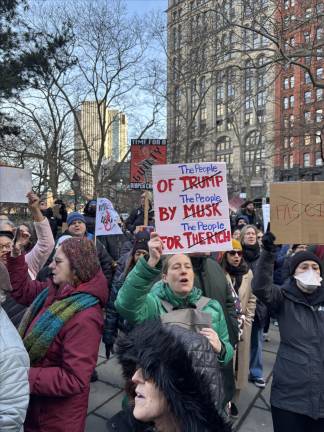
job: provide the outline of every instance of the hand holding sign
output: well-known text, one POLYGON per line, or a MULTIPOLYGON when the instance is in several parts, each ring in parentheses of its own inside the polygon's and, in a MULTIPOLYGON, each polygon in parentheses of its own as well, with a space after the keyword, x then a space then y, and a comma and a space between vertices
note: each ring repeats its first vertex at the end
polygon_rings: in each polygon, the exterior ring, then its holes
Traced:
POLYGON ((160 260, 162 254, 163 248, 163 243, 159 236, 156 232, 152 232, 151 235, 150 241, 148 243, 149 250, 149 254, 148 265, 153 268, 155 267, 160 260))

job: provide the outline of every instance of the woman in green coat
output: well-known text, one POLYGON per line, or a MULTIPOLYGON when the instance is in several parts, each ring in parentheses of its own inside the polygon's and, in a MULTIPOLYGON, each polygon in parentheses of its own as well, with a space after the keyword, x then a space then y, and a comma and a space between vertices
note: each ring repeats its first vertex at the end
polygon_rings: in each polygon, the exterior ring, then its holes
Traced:
MULTIPOLYGON (((149 257, 147 261, 143 257, 139 260, 134 269, 130 272, 118 294, 115 304, 117 310, 129 323, 136 324, 166 314, 167 310, 164 302, 168 302, 175 309, 195 308, 203 293, 193 285, 194 274, 190 258, 185 254, 170 255, 164 260, 162 272, 162 283, 158 290, 150 291, 152 282, 161 271, 160 261, 163 248, 163 244, 157 233, 152 233, 149 243, 149 257)), ((209 314, 211 318, 211 327, 201 328, 200 333, 206 337, 219 355, 220 362, 228 363, 233 358, 233 348, 229 341, 227 326, 221 306, 218 301, 211 299, 202 307, 202 312, 209 314)))

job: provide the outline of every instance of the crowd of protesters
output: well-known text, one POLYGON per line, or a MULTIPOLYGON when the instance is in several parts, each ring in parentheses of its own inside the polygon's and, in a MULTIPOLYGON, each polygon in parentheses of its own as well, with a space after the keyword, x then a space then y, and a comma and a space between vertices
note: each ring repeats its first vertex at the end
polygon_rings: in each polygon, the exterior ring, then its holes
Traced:
POLYGON ((95 237, 96 199, 89 201, 82 212, 67 212, 64 203, 59 199, 51 209, 31 191, 28 200, 32 223, 25 221, 16 227, 5 214, 0 217, 0 430, 34 432, 84 432, 91 381, 97 379, 95 369, 101 339, 105 345, 107 359, 115 352, 122 367, 125 383, 125 398, 120 412, 107 422, 107 431, 209 432, 232 431, 232 420, 239 416, 239 399, 249 380, 260 389, 267 385, 263 373, 263 342, 269 340, 268 334, 270 319, 279 327, 280 344, 274 369, 271 402, 274 431, 316 432, 324 430, 324 289, 322 278, 323 246, 298 244, 288 245, 275 245, 275 236, 269 231, 263 233, 261 220, 252 201, 245 202, 241 209, 231 215, 232 249, 222 253, 163 255, 163 243, 154 229, 154 215, 151 197, 148 204, 149 227, 144 227, 144 197, 122 226, 123 234, 95 237))

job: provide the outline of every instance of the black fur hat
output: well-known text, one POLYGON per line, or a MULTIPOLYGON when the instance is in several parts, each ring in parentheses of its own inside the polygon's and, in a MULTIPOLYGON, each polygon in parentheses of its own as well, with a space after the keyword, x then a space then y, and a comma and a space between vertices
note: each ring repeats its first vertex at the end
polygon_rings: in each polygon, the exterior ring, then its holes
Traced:
POLYGON ((228 432, 232 429, 221 414, 224 397, 222 375, 218 363, 217 356, 207 339, 199 334, 175 325, 162 324, 160 320, 153 320, 138 326, 126 336, 120 337, 117 341, 117 356, 121 364, 126 381, 126 385, 130 383, 137 368, 142 368, 144 376, 152 380, 162 392, 166 398, 171 412, 180 424, 182 432, 228 432))

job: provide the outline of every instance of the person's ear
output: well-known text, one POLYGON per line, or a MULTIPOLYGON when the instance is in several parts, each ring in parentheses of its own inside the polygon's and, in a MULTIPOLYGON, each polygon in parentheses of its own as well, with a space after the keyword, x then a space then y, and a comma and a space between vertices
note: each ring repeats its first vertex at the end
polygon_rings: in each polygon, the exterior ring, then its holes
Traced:
POLYGON ((162 281, 166 283, 167 283, 167 275, 166 274, 162 274, 162 281))

